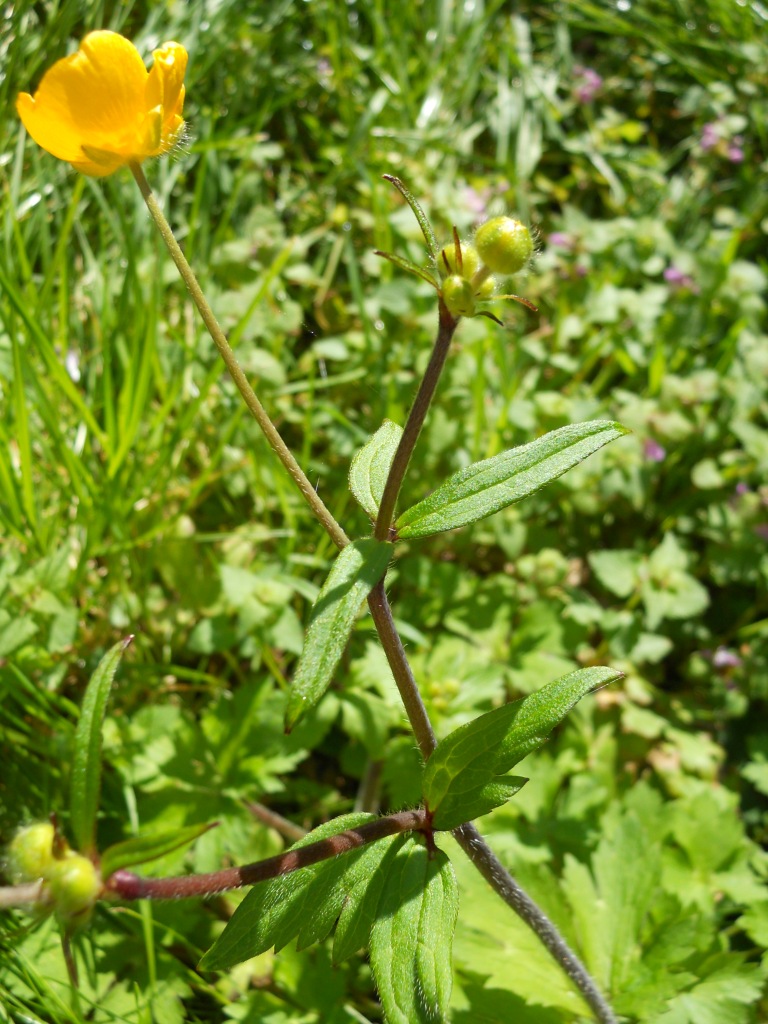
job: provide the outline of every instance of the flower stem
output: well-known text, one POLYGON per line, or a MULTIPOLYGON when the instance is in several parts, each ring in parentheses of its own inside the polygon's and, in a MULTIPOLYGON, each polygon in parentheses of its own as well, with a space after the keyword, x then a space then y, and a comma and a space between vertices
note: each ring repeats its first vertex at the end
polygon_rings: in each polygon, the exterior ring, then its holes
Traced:
POLYGON ((320 498, 284 441, 250 385, 192 270, 174 236, 164 215, 139 164, 131 162, 130 167, 151 216, 196 306, 207 329, 246 405, 261 429, 270 445, 293 480, 306 501, 337 547, 343 548, 349 541, 347 535, 320 498))
POLYGON ((401 812, 373 820, 355 828, 255 863, 204 874, 159 878, 145 878, 126 870, 117 870, 106 882, 107 891, 123 900, 146 899, 171 899, 209 896, 253 884, 304 868, 389 836, 408 831, 424 831, 427 826, 427 811, 419 809, 401 812))
POLYGON ((436 389, 458 322, 448 311, 441 298, 439 302, 439 322, 438 333, 428 365, 411 409, 385 484, 374 533, 377 540, 388 540, 395 508, 400 491, 410 460, 436 389))
POLYGON ((14 886, 0 887, 0 910, 4 910, 36 903, 40 897, 42 886, 41 880, 30 883, 26 883, 14 886))

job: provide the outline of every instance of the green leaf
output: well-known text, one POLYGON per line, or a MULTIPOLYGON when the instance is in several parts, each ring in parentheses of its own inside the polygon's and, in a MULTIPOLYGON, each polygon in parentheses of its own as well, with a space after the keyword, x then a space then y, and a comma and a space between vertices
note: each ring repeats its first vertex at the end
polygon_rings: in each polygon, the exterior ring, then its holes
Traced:
POLYGON ((422 537, 468 525, 493 514, 533 493, 550 481, 558 477, 606 444, 628 432, 622 425, 608 421, 591 421, 586 423, 566 426, 551 432, 526 445, 506 451, 492 458, 472 465, 455 474, 428 497, 402 514, 396 524, 399 537, 403 539, 422 537))
POLYGON ((349 486, 353 495, 372 521, 376 520, 389 471, 402 434, 402 428, 393 422, 386 420, 379 429, 355 455, 351 464, 349 476, 349 486))
POLYGON ((162 832, 152 833, 135 837, 108 847, 102 855, 101 862, 102 875, 105 879, 118 870, 152 861, 194 841, 210 829, 216 827, 216 823, 200 824, 162 832))
POLYGON ((387 885, 396 857, 409 838, 402 834, 395 837, 386 849, 373 870, 367 876, 359 877, 357 884, 350 888, 343 906, 336 928, 332 953, 333 964, 338 964, 360 950, 367 946, 381 896, 387 885))
POLYGON ((515 778, 499 779, 524 757, 544 743, 550 732, 585 694, 620 678, 621 673, 603 666, 578 670, 546 685, 534 694, 485 714, 456 730, 440 742, 425 766, 423 781, 423 799, 433 813, 433 826, 439 830, 451 829, 498 806, 520 789, 525 780, 515 778))
POLYGON ((101 784, 101 766, 102 726, 111 685, 123 653, 133 638, 129 637, 114 645, 101 660, 87 686, 75 735, 74 759, 72 768, 70 805, 71 825, 76 846, 80 853, 87 855, 95 851, 95 828, 101 784))
POLYGON ((315 603, 306 635, 304 647, 291 687, 286 712, 286 730, 290 731, 304 713, 316 704, 329 686, 353 628, 361 602, 384 575, 394 545, 369 538, 352 542, 341 550, 315 603))
POLYGON ((439 1024, 447 1019, 452 982, 451 952, 458 907, 458 887, 451 863, 443 852, 438 849, 432 857, 424 844, 413 837, 409 837, 395 858, 380 899, 370 937, 370 953, 371 965, 388 1024, 439 1024))
MULTIPOLYGON (((324 906, 317 907, 305 906, 304 895, 316 878, 325 871, 338 873, 338 878, 342 879, 345 872, 356 863, 356 856, 365 852, 370 847, 363 847, 358 850, 270 880, 253 887, 236 910, 223 932, 201 961, 201 968, 207 970, 227 969, 274 946, 282 946, 304 927, 310 935, 313 910, 324 914, 324 906)), ((290 849, 297 849, 375 819, 375 814, 357 813, 339 817, 323 824, 293 845, 290 849)), ((384 856, 388 843, 384 840, 371 846, 372 851, 382 847, 380 855, 384 856)))

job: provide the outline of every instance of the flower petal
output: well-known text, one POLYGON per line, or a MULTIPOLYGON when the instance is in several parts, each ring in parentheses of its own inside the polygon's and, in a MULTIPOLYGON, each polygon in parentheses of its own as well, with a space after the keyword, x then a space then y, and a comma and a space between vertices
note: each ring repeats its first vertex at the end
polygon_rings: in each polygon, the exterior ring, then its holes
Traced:
POLYGON ((45 74, 35 95, 21 94, 17 101, 17 109, 26 128, 37 143, 57 157, 73 162, 82 159, 82 144, 117 152, 124 151, 126 139, 141 120, 145 87, 148 73, 136 48, 124 37, 110 31, 96 31, 85 37, 78 52, 55 63, 45 74))

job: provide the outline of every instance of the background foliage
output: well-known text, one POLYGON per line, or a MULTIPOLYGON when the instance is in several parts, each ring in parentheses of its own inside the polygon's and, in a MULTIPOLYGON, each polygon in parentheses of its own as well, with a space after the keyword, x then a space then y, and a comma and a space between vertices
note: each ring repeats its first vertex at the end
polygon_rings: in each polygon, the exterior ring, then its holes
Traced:
MULTIPOLYGON (((457 468, 567 423, 608 416, 635 431, 531 499, 459 534, 412 542, 390 585, 395 610, 439 734, 582 664, 609 663, 626 672, 625 682, 581 703, 555 740, 521 767, 532 780, 514 801, 481 820, 494 848, 567 934, 626 1019, 661 1024, 746 1024, 766 1019, 768 744, 768 416, 765 317, 766 9, 732 0, 539 3, 423 1, 389 6, 377 0, 243 3, 6 3, 0 30, 0 833, 66 807, 73 735, 84 682, 105 649, 134 632, 107 718, 100 845, 145 829, 219 821, 191 850, 159 861, 158 873, 249 861, 282 849, 283 839, 253 815, 258 800, 307 829, 346 810, 399 809, 418 798, 417 757, 369 620, 361 617, 341 675, 314 717, 285 738, 281 718, 308 611, 332 552, 243 410, 151 229, 129 175, 85 181, 22 138, 12 100, 90 28, 114 27, 145 51, 171 37, 189 48, 188 141, 180 157, 148 168, 188 254, 262 396, 334 513, 357 534, 367 527, 345 486, 351 456, 386 417, 402 423, 436 325, 432 290, 371 255, 375 247, 425 259, 416 222, 380 174, 402 176, 446 233, 498 212, 514 211, 537 228, 539 257, 522 290, 541 312, 499 306, 508 330, 481 319, 464 323, 403 501, 415 501, 457 468)), ((374 1022, 381 1017, 364 957, 331 970, 329 947, 265 954, 226 975, 198 974, 194 966, 233 909, 231 899, 101 913, 81 943, 87 970, 78 1006, 71 1004, 55 932, 6 916, 1 927, 0 1020, 374 1022)), ((461 880, 453 1020, 550 1024, 578 1020, 584 1009, 565 977, 445 840, 461 880)))

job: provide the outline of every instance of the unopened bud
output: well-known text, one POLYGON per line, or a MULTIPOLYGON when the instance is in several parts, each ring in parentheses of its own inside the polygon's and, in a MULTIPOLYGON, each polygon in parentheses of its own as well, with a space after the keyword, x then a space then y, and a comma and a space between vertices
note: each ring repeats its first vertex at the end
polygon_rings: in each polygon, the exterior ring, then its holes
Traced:
POLYGON ((20 830, 10 844, 7 855, 9 875, 15 884, 32 882, 45 876, 53 862, 53 846, 55 831, 51 822, 33 824, 20 830))
POLYGON ((440 276, 444 278, 448 276, 455 275, 469 279, 476 273, 480 266, 480 258, 476 248, 471 243, 459 242, 458 251, 455 241, 443 248, 438 257, 437 263, 440 276))
POLYGON ((87 858, 78 854, 70 853, 67 857, 54 863, 48 873, 47 880, 50 896, 57 914, 61 920, 72 923, 83 923, 89 915, 102 889, 102 881, 94 864, 87 858))
POLYGON ((471 282, 460 275, 452 275, 444 281, 442 288, 442 297, 446 307, 451 315, 455 318, 462 316, 471 317, 475 312, 475 299, 471 282))
POLYGON ((475 244, 481 260, 492 272, 505 275, 514 274, 523 268, 529 260, 533 252, 533 243, 528 228, 521 222, 508 217, 496 217, 480 226, 475 237, 475 244))

